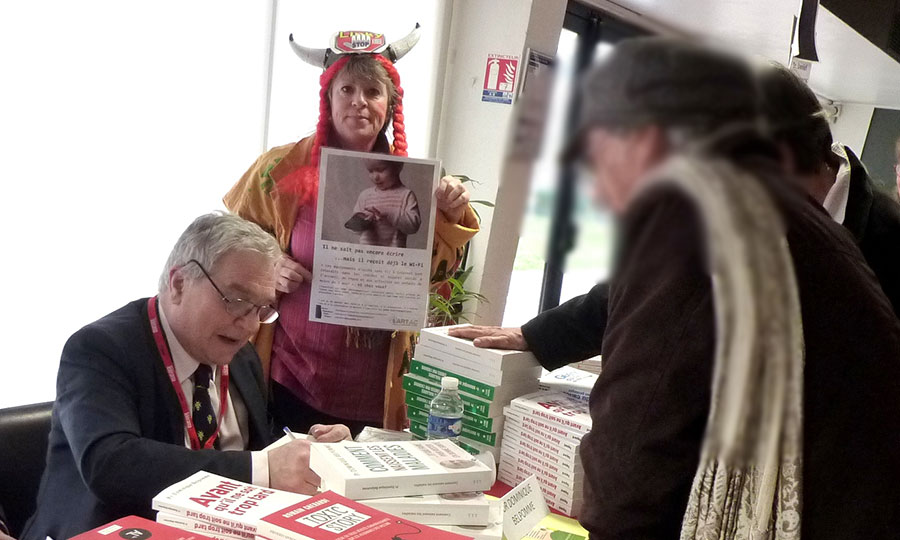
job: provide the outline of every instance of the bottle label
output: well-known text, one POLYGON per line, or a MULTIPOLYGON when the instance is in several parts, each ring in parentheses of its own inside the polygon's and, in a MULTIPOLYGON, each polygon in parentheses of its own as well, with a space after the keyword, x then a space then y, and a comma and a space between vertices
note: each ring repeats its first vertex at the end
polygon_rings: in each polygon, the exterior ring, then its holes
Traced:
POLYGON ((448 418, 431 415, 428 416, 428 436, 439 438, 454 438, 459 436, 462 428, 462 418, 448 418))

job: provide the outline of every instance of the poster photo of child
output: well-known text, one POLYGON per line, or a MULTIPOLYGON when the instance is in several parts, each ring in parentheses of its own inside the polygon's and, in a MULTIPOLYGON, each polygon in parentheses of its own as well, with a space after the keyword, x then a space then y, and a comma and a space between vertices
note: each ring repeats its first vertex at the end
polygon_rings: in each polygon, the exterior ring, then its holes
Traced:
POLYGON ((421 225, 421 218, 415 193, 403 184, 400 175, 404 166, 403 162, 378 159, 366 159, 364 164, 373 185, 363 190, 359 195, 352 215, 345 224, 346 228, 359 233, 359 243, 365 245, 373 245, 389 247, 407 247, 407 237, 417 232, 421 225))
POLYGON ((438 163, 386 155, 330 151, 323 155, 325 178, 320 184, 320 197, 324 197, 321 234, 323 240, 372 246, 420 249, 427 249, 429 219, 433 219, 432 210, 433 189, 438 163))

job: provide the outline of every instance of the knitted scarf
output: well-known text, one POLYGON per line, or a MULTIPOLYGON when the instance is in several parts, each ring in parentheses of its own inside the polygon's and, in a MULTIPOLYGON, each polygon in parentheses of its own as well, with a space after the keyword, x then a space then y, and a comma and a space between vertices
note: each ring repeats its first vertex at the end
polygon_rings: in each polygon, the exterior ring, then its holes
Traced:
POLYGON ((705 232, 713 287, 716 328, 716 342, 710 411, 699 463, 684 516, 681 540, 747 539, 800 540, 802 480, 802 415, 804 347, 798 290, 783 221, 765 189, 752 174, 719 157, 675 156, 654 173, 649 185, 670 182, 687 194, 698 207, 705 232))

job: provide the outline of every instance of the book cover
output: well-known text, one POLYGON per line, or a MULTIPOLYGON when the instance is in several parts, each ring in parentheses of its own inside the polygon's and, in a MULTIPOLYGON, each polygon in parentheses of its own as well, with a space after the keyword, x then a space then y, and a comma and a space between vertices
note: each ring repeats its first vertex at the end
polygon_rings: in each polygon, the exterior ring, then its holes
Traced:
POLYGON ((485 526, 489 523, 490 503, 482 492, 464 492, 435 495, 423 495, 376 499, 367 499, 364 504, 381 511, 427 525, 452 525, 485 526))
POLYGON ((274 540, 398 540, 413 539, 454 540, 471 539, 471 537, 442 531, 401 517, 395 516, 346 498, 330 491, 326 491, 308 499, 261 518, 258 528, 259 536, 274 540))
POLYGON ((152 509, 166 513, 182 516, 215 525, 227 529, 255 534, 259 518, 286 506, 305 500, 308 496, 266 488, 240 482, 204 471, 200 471, 180 482, 176 483, 160 492, 152 501, 152 509))
POLYGON ((157 512, 156 522, 181 529, 185 531, 196 532, 209 536, 217 540, 255 540, 255 535, 247 531, 239 531, 190 518, 165 512, 157 512))
POLYGON ((422 441, 402 441, 383 443, 358 443, 347 441, 336 443, 312 443, 310 455, 310 466, 322 479, 323 488, 355 500, 413 495, 452 493, 470 491, 483 491, 489 489, 493 481, 494 471, 449 440, 426 440, 422 441))
POLYGON ((69 540, 109 540, 113 539, 140 540, 147 540, 152 538, 158 540, 213 540, 209 537, 198 533, 185 531, 177 528, 161 524, 136 516, 128 516, 116 520, 73 537, 69 540))
MULTIPOLYGON (((503 400, 504 389, 512 389, 516 392, 515 396, 532 393, 538 389, 537 377, 541 374, 542 368, 538 367, 521 370, 501 372, 501 381, 495 385, 490 384, 476 380, 454 371, 445 369, 414 358, 410 365, 410 373, 440 384, 442 377, 448 376, 457 378, 459 382, 459 391, 477 397, 488 400, 503 400)), ((422 351, 428 351, 427 347, 422 351)))
POLYGON ((598 374, 592 373, 569 366, 565 366, 545 374, 540 379, 540 384, 541 390, 556 392, 562 392, 569 396, 584 402, 588 402, 592 390, 595 383, 598 378, 598 374))
POLYGON ((559 392, 539 392, 515 398, 509 403, 512 409, 520 411, 523 416, 537 417, 552 423, 583 433, 589 432, 591 428, 591 419, 588 404, 559 392))
POLYGON ((589 535, 588 531, 579 524, 577 520, 551 513, 543 518, 522 540, 588 540, 589 535))

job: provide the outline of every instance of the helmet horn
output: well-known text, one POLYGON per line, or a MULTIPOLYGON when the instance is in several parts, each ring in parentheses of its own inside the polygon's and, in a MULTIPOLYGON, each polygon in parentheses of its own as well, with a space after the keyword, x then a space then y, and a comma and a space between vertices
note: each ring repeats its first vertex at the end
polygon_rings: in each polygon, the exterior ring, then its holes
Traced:
POLYGON ((404 56, 416 45, 420 38, 420 24, 416 23, 415 29, 405 37, 390 44, 385 51, 385 55, 392 63, 396 63, 398 61, 404 56))
POLYGON ((293 39, 293 35, 290 33, 289 38, 290 44, 296 55, 306 62, 318 68, 325 68, 328 55, 328 49, 315 49, 302 46, 296 43, 293 39))

